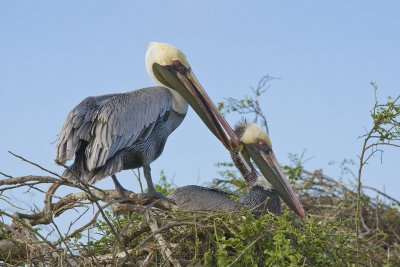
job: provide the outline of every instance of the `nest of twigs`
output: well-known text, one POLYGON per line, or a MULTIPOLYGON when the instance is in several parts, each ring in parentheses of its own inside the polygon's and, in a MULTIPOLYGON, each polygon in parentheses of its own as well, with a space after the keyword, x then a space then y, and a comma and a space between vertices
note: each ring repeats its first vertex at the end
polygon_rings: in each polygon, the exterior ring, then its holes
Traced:
MULTIPOLYGON (((39 176, 9 177, 0 181, 0 188, 2 196, 18 187, 38 188, 39 185, 50 184, 48 191, 44 195, 44 207, 42 211, 10 214, 0 209, 3 220, 0 224, 0 262, 11 265, 28 264, 35 266, 95 266, 99 265, 120 266, 184 266, 192 265, 209 266, 254 266, 258 265, 281 266, 295 265, 316 266, 344 266, 348 265, 375 266, 398 266, 400 262, 400 214, 399 210, 400 204, 397 200, 373 188, 364 188, 375 192, 376 198, 363 194, 362 199, 359 237, 355 231, 355 208, 357 196, 354 186, 340 182, 325 176, 319 170, 313 173, 301 171, 294 186, 309 216, 308 220, 302 221, 287 209, 282 216, 265 214, 256 218, 249 210, 238 213, 194 212, 184 212, 177 210, 173 204, 165 200, 142 200, 132 193, 129 198, 121 198, 114 189, 105 191, 88 185, 71 183, 53 173, 54 176, 39 176), (81 192, 56 197, 57 189, 61 186, 75 187, 81 192), (57 217, 70 221, 70 228, 63 230, 53 220, 57 217), (46 236, 43 225, 52 226, 57 237, 46 236), (68 210, 81 209, 78 217, 72 218, 68 210), (91 219, 84 219, 81 215, 88 210, 93 210, 91 219)), ((234 184, 230 189, 244 190, 243 183, 233 178, 222 182, 234 184)), ((171 186, 163 182, 161 190, 171 190, 171 186)))

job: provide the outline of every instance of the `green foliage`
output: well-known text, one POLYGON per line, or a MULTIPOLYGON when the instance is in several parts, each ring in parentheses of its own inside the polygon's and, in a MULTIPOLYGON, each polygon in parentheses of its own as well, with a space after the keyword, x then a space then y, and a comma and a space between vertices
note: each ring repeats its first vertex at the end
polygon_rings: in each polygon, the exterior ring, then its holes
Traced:
POLYGON ((290 165, 288 166, 284 166, 282 167, 283 169, 286 173, 287 177, 289 180, 292 183, 300 179, 303 172, 303 157, 304 153, 300 158, 297 154, 294 154, 290 153, 289 156, 290 161, 290 165))
MULTIPOLYGON (((95 233, 92 235, 84 236, 83 233, 79 233, 72 237, 72 241, 76 244, 82 241, 82 239, 87 238, 87 246, 84 246, 81 253, 87 254, 91 254, 95 252, 97 254, 103 254, 110 253, 111 249, 117 242, 117 238, 112 232, 108 224, 103 220, 97 220, 91 227, 89 232, 95 233)), ((107 217, 117 231, 117 232, 121 239, 123 239, 123 232, 127 226, 132 225, 137 225, 143 221, 143 216, 135 212, 128 215, 114 215, 110 209, 103 210, 107 217)), ((133 247, 138 244, 138 240, 123 240, 124 244, 133 247)))
POLYGON ((378 138, 380 142, 386 142, 397 141, 400 136, 400 122, 397 120, 400 116, 400 106, 398 102, 400 95, 396 98, 388 97, 385 104, 379 104, 377 97, 377 92, 378 88, 375 82, 371 82, 375 93, 375 104, 373 109, 371 112, 371 116, 373 120, 374 124, 374 131, 379 134, 378 138))
MULTIPOLYGON (((382 245, 383 240, 390 241, 389 235, 382 231, 378 231, 360 240, 361 246, 360 251, 356 250, 356 240, 353 225, 353 217, 342 218, 336 220, 315 216, 304 222, 287 210, 282 216, 275 216, 268 214, 255 218, 250 212, 233 213, 203 212, 157 212, 159 228, 172 224, 184 224, 184 225, 162 233, 163 237, 167 243, 173 244, 173 256, 193 265, 216 266, 356 266, 360 264, 370 266, 395 266, 399 259, 393 256, 388 260, 386 251, 382 245)), ((90 251, 86 249, 82 253, 109 253, 116 240, 110 232, 107 225, 101 220, 96 223, 96 233, 101 237, 94 241, 89 242, 90 251)), ((137 228, 145 220, 136 213, 126 216, 115 216, 107 212, 110 219, 119 232, 131 221, 130 228, 137 228)), ((382 210, 382 223, 388 220, 393 222, 400 219, 400 215, 396 208, 385 207, 386 211, 382 210)), ((142 241, 149 236, 148 232, 139 234, 129 240, 125 240, 127 249, 135 248, 142 241)), ((162 179, 157 188, 162 192, 171 190, 172 186, 167 179, 162 179)), ((302 186, 306 185, 304 172, 297 182, 302 186)), ((366 196, 362 196, 366 206, 374 200, 366 196)), ((156 240, 150 240, 147 245, 158 247, 156 240)), ((233 183, 228 183, 231 189, 241 190, 233 183)), ((136 256, 139 260, 147 254, 137 252, 136 256)), ((307 208, 310 213, 316 213, 314 209, 307 208)), ((324 210, 319 209, 320 214, 324 216, 324 210)), ((158 262, 162 265, 168 265, 168 262, 158 262)), ((307 205, 307 199, 302 199, 307 205)), ((163 258, 159 255, 158 259, 163 258)))
POLYGON ((248 107, 253 101, 253 99, 252 99, 247 96, 244 97, 244 98, 237 101, 234 105, 232 104, 228 105, 223 102, 219 102, 217 105, 218 110, 223 114, 225 115, 230 113, 237 112, 242 109, 248 107))

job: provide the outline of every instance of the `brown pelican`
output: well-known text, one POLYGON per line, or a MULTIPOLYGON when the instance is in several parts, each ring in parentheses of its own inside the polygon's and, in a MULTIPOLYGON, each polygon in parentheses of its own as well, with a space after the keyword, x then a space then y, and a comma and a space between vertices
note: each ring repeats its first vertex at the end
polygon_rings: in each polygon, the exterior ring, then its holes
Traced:
MULTIPOLYGON (((251 210, 257 214, 271 213, 276 214, 281 214, 281 206, 280 199, 276 191, 268 181, 260 175, 249 160, 249 158, 244 156, 241 151, 231 152, 232 160, 241 173, 247 185, 248 193, 244 195, 239 195, 222 190, 192 185, 181 187, 174 190, 168 197, 175 202, 179 209, 189 211, 197 210, 218 211, 238 211, 244 208, 251 210), (233 195, 237 197, 238 201, 234 200, 233 195)), ((253 145, 259 153, 268 153, 272 149, 270 140, 267 134, 258 126, 254 124, 249 124, 244 122, 238 124, 235 128, 235 132, 238 136, 239 140, 244 144, 253 145)))
MULTIPOLYGON (((170 45, 168 49, 157 49, 153 50, 155 59, 151 65, 152 70, 151 74, 153 74, 155 79, 163 85, 176 90, 188 102, 210 130, 232 154, 239 149, 240 142, 237 136, 223 117, 218 110, 196 78, 184 54, 170 45)), ((256 145, 243 143, 241 153, 248 161, 252 160, 256 164, 263 176, 267 178, 279 195, 290 208, 298 214, 301 218, 305 218, 305 212, 300 202, 286 179, 280 166, 271 150, 267 152, 258 150, 256 145)))
POLYGON ((107 176, 111 176, 118 190, 125 191, 116 178, 115 173, 124 170, 142 167, 147 184, 148 192, 151 196, 161 196, 155 191, 152 181, 150 169, 150 163, 159 157, 163 150, 168 137, 182 122, 187 112, 188 104, 179 92, 175 90, 173 85, 167 87, 154 76, 152 65, 156 63, 162 63, 173 58, 178 58, 185 62, 184 56, 179 50, 166 44, 158 43, 150 43, 145 58, 147 71, 157 84, 164 86, 151 87, 125 93, 111 94, 86 98, 69 113, 60 132, 57 147, 57 153, 55 161, 60 164, 64 164, 75 156, 73 164, 64 172, 63 176, 73 180, 77 177, 89 183, 93 183, 107 176))

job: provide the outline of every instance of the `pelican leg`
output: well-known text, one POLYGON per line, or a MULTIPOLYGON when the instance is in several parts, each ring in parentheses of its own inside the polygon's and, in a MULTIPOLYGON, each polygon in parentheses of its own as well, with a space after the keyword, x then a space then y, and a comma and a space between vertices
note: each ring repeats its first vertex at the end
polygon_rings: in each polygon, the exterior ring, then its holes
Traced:
POLYGON ((114 174, 112 175, 111 176, 111 177, 113 181, 114 182, 115 188, 119 193, 122 196, 120 197, 125 197, 129 196, 130 192, 127 190, 121 185, 117 179, 116 175, 114 174))
POLYGON ((148 193, 149 196, 159 198, 164 198, 164 196, 160 193, 155 190, 152 180, 151 173, 151 169, 149 164, 143 166, 144 177, 145 177, 147 183, 148 193))

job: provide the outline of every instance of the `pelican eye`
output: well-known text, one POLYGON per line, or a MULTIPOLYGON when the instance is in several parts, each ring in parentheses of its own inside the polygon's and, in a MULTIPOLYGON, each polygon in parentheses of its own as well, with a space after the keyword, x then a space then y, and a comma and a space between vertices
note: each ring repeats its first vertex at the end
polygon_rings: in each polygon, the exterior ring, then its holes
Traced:
POLYGON ((178 72, 182 74, 186 74, 188 70, 188 68, 177 59, 173 60, 172 61, 172 65, 174 69, 178 72))
POLYGON ((265 140, 261 139, 257 139, 256 146, 263 150, 265 151, 263 152, 269 153, 273 150, 272 149, 269 143, 265 140))
POLYGON ((259 139, 257 141, 258 145, 263 146, 267 146, 267 144, 265 140, 259 139))

